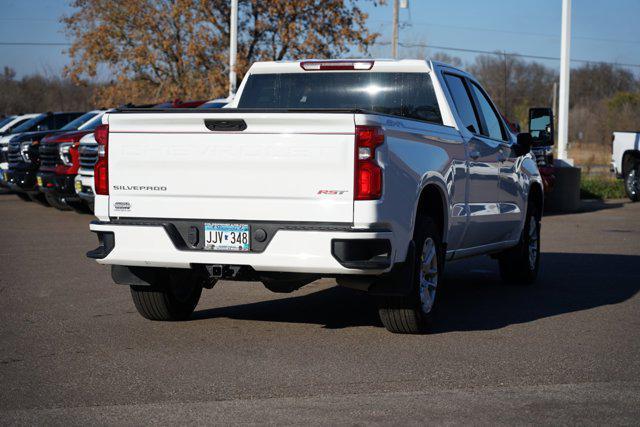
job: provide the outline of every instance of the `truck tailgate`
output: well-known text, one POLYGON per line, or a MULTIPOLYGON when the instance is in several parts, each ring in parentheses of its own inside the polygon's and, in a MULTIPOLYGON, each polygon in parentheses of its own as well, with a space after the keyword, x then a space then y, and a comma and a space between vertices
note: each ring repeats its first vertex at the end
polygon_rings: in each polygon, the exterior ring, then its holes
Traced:
POLYGON ((354 139, 354 115, 347 113, 277 113, 145 112, 110 114, 109 119, 109 214, 113 217, 286 221, 333 222, 353 222, 354 139), (205 120, 245 120, 246 130, 210 131, 205 124, 205 120))

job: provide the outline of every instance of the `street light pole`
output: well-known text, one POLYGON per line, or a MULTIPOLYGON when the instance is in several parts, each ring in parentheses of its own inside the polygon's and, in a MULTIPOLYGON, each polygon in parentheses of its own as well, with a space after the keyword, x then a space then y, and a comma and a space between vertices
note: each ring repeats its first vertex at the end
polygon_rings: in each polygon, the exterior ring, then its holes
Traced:
POLYGON ((230 43, 229 66, 229 98, 235 95, 237 83, 236 69, 237 49, 237 28, 238 6, 238 0, 231 0, 230 27, 230 43))
POLYGON ((399 15, 399 0, 394 0, 393 5, 393 23, 392 46, 392 55, 393 59, 397 59, 398 55, 398 37, 399 15))
POLYGON ((561 44, 560 77, 558 116, 558 159, 565 163, 573 163, 567 157, 568 132, 570 80, 570 56, 571 22, 571 0, 563 0, 562 7, 562 21, 561 44))

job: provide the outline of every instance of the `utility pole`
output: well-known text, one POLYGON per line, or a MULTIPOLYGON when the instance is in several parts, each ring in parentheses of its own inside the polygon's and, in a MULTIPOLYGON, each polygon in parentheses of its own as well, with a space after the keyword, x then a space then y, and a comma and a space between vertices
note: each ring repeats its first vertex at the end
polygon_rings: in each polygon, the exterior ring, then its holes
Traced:
POLYGON ((238 7, 238 0, 231 0, 230 23, 230 43, 229 66, 229 98, 235 95, 237 83, 236 69, 237 47, 237 29, 238 7))
POLYGON ((408 0, 393 0, 393 22, 392 45, 392 55, 393 59, 398 59, 398 49, 399 27, 399 8, 408 9, 408 0))
POLYGON ((398 55, 398 37, 399 15, 399 0, 393 0, 393 23, 392 46, 392 55, 393 59, 397 59, 398 55))
POLYGON ((558 159, 565 163, 573 164, 567 157, 568 131, 568 123, 570 84, 570 50, 571 28, 571 0, 563 0, 562 7, 562 21, 561 44, 560 79, 559 91, 558 122, 558 159))
POLYGON ((503 66, 504 88, 504 93, 503 91, 504 97, 504 113, 507 118, 509 117, 508 102, 508 78, 507 55, 505 51, 503 51, 503 66))

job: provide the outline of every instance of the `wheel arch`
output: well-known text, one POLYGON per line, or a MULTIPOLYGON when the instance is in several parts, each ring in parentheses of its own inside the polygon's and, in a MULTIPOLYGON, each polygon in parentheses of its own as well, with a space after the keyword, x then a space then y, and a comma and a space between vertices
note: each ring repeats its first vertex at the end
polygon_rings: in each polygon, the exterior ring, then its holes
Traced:
POLYGON ((621 172, 623 176, 627 176, 626 175, 635 162, 640 162, 640 151, 634 149, 630 149, 625 151, 622 156, 621 167, 621 172))
POLYGON ((544 192, 542 184, 537 181, 535 181, 530 184, 528 199, 529 203, 533 202, 540 208, 538 212, 541 217, 544 206, 544 192))
POLYGON ((419 214, 425 213, 433 217, 442 232, 442 241, 446 244, 448 235, 449 217, 449 212, 446 192, 441 184, 434 181, 429 181, 421 189, 414 217, 414 230, 416 220, 419 214))

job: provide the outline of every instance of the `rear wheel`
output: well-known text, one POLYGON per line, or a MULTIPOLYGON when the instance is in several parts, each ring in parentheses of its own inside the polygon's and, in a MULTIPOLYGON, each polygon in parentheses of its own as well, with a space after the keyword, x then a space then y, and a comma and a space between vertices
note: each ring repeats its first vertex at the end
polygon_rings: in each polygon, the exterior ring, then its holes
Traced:
POLYGON ((158 276, 158 280, 150 286, 130 286, 133 302, 138 312, 147 319, 161 321, 178 321, 188 319, 195 309, 200 298, 202 290, 202 282, 189 273, 175 273, 170 272, 158 276))
POLYGON ((442 232, 431 217, 423 216, 417 221, 414 236, 415 250, 414 270, 409 280, 412 280, 411 293, 405 296, 384 297, 380 299, 379 316, 383 324, 390 332, 399 333, 425 333, 433 319, 436 307, 436 295, 441 278, 444 262, 442 239, 442 232))
POLYGON ((540 258, 540 207, 530 201, 527 211, 527 215, 524 228, 519 241, 518 245, 503 252, 498 258, 501 276, 504 282, 509 284, 530 285, 536 280, 539 268, 540 258))
POLYGON ((625 190, 627 195, 632 202, 638 202, 640 199, 640 162, 636 162, 627 172, 625 176, 625 190))
POLYGON ((47 202, 53 207, 59 210, 66 211, 68 211, 72 209, 72 208, 65 203, 62 199, 54 195, 49 193, 45 193, 45 197, 47 202))

